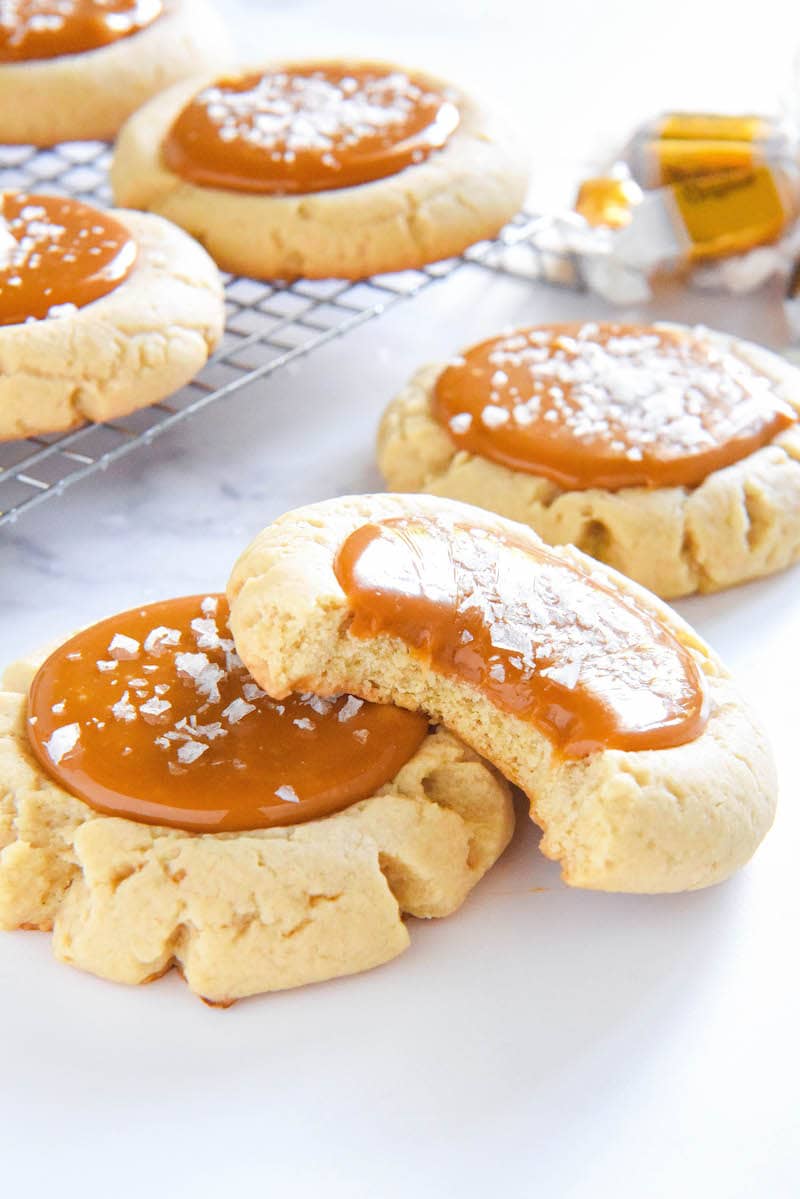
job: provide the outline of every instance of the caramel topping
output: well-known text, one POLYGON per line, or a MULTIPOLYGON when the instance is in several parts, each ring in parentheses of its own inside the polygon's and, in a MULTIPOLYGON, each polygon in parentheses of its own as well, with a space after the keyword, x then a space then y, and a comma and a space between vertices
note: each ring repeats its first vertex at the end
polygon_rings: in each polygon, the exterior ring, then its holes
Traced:
POLYGON ((135 263, 137 247, 127 229, 115 218, 87 204, 58 196, 35 195, 19 192, 0 193, 0 325, 18 324, 27 320, 56 316, 83 306, 109 293, 129 276, 135 263))
POLYGON ((488 524, 414 516, 359 527, 342 545, 335 563, 336 576, 347 597, 353 616, 350 631, 356 638, 387 634, 400 638, 436 672, 472 685, 497 707, 537 726, 565 756, 578 758, 603 748, 637 750, 673 747, 697 738, 707 720, 701 676, 692 656, 659 619, 609 580, 555 555, 532 534, 504 535, 488 524))
POLYGON ((153 23, 163 12, 163 0, 0 0, 0 63, 12 63, 47 59, 94 50, 136 33, 153 23))
POLYGON ((442 147, 459 122, 457 105, 419 77, 386 66, 341 62, 297 65, 220 81, 200 92, 179 115, 163 141, 165 166, 187 180, 205 186, 276 195, 301 194, 353 186, 389 176, 425 159, 434 148, 442 147))
POLYGON ((163 13, 162 0, 0 0, 0 63, 10 63, 47 59, 94 50, 131 35, 150 25, 163 13))
POLYGON ((432 408, 458 448, 524 472, 545 477, 564 489, 697 486, 711 473, 755 452, 796 421, 794 410, 776 395, 774 382, 734 354, 695 332, 643 326, 592 323, 552 325, 525 329, 481 343, 450 365, 437 380, 432 408))
POLYGON ((391 779, 419 747, 427 732, 427 720, 417 714, 344 695, 331 699, 299 694, 279 703, 268 698, 249 675, 237 655, 227 627, 228 609, 224 596, 180 598, 150 605, 98 623, 61 646, 39 670, 30 689, 28 731, 33 752, 47 773, 61 785, 102 813, 199 832, 237 831, 299 823, 328 815, 371 795, 391 779))

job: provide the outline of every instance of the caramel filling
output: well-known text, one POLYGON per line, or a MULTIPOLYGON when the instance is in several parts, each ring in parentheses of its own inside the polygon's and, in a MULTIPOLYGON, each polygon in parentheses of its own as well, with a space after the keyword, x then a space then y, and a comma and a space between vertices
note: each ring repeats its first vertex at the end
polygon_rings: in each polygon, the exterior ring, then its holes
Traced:
POLYGON ((696 660, 657 617, 608 581, 554 555, 531 534, 506 535, 480 522, 459 523, 421 516, 392 519, 361 527, 348 537, 338 553, 334 570, 352 611, 351 633, 358 638, 386 634, 399 638, 435 672, 473 686, 498 708, 537 726, 566 757, 581 757, 604 748, 635 750, 667 748, 691 741, 703 731, 707 718, 704 692, 696 660))
POLYGON ((797 420, 792 407, 775 395, 775 383, 733 354, 694 333, 644 326, 593 323, 552 325, 525 329, 478 344, 452 363, 437 379, 432 411, 458 448, 522 472, 542 476, 565 489, 696 486, 713 472, 743 458, 765 445, 797 420))
POLYGON ((163 0, 0 0, 0 63, 11 63, 47 59, 94 50, 136 33, 154 22, 163 12, 163 0))
POLYGON ((130 275, 136 260, 137 246, 127 229, 113 217, 87 204, 58 196, 35 195, 19 192, 0 193, 0 325, 18 324, 27 320, 61 315, 107 295, 130 275))
POLYGON ((180 113, 163 141, 163 158, 168 169, 197 185, 274 195, 304 194, 358 185, 389 176, 424 160, 435 149, 443 146, 460 121, 457 105, 421 78, 390 67, 342 62, 298 65, 221 80, 200 92, 180 113))
POLYGON ((428 727, 425 717, 390 706, 369 704, 346 694, 332 699, 300 694, 278 703, 269 699, 250 677, 237 655, 227 626, 228 610, 224 596, 178 598, 122 614, 90 627, 56 650, 38 672, 30 689, 28 730, 31 748, 46 772, 65 788, 100 812, 151 824, 166 825, 197 832, 237 831, 299 823, 329 815, 369 796, 391 779, 420 746, 428 727))

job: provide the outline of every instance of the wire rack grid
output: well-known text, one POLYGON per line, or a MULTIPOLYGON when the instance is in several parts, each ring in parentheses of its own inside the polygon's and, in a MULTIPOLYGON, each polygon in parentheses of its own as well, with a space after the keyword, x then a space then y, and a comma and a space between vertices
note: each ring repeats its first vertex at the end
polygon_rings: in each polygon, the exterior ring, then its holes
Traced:
MULTIPOLYGON (((569 287, 580 286, 580 270, 574 258, 538 248, 536 235, 544 219, 522 212, 495 241, 476 244, 462 256, 416 270, 374 277, 360 282, 296 280, 290 284, 261 282, 241 277, 225 277, 227 325, 221 345, 197 377, 169 399, 114 421, 83 426, 65 434, 42 435, 0 444, 0 524, 13 522, 24 512, 63 493, 65 488, 108 466, 203 409, 377 316, 471 263, 491 269, 569 287)), ((0 147, 0 188, 57 191, 104 206, 111 202, 108 181, 109 147, 103 143, 67 143, 43 152, 30 147, 0 147)))

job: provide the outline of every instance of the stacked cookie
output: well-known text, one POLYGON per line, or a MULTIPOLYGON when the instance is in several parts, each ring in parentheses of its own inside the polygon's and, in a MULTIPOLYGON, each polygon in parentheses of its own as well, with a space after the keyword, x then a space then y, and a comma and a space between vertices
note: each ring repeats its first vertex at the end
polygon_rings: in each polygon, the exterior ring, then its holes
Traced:
POLYGON ((573 549, 549 550, 530 530, 466 505, 428 497, 369 496, 330 501, 291 513, 267 528, 236 563, 225 598, 213 596, 168 601, 106 620, 63 644, 43 662, 19 663, 7 676, 0 741, 0 925, 52 929, 59 958, 118 982, 145 982, 176 964, 194 990, 213 1003, 365 969, 397 955, 409 941, 402 914, 442 917, 454 911, 506 847, 514 828, 509 782, 521 787, 544 834, 542 846, 572 886, 662 893, 720 882, 749 859, 772 822, 775 800, 774 768, 764 736, 717 658, 682 621, 651 595, 573 549))

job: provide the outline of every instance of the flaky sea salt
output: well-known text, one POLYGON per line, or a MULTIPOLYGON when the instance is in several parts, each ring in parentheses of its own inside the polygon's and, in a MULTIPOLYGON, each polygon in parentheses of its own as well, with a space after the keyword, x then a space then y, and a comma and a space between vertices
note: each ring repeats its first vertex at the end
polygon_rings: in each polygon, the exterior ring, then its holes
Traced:
POLYGON ((470 428, 472 424, 472 414, 463 411, 452 416, 449 421, 449 426, 453 433, 458 435, 466 433, 470 428))
POLYGON ((497 341, 486 358, 493 371, 481 375, 487 401, 480 414, 481 424, 490 431, 510 424, 523 429, 540 420, 553 429, 544 436, 555 436, 558 425, 568 430, 574 440, 590 447, 597 445, 633 462, 643 461, 645 449, 658 443, 661 456, 681 457, 757 432, 774 414, 776 403, 772 382, 741 356, 719 349, 706 331, 697 328, 689 336, 664 328, 613 327, 605 332, 594 322, 579 327, 574 335, 550 329, 514 333, 497 341), (508 408, 497 403, 502 389, 511 402, 508 408))
POLYGON ((554 666, 543 668, 540 673, 544 676, 564 687, 571 690, 574 689, 580 676, 580 663, 573 661, 554 666))
POLYGON ((156 698, 151 698, 139 706, 139 712, 148 722, 152 723, 160 720, 173 707, 169 701, 156 698))
POLYGON ((276 788, 275 793, 276 797, 286 802, 299 803, 299 798, 293 787, 287 783, 276 788))
POLYGON ((349 696, 338 712, 337 717, 338 721, 345 722, 349 720, 356 715, 363 705, 364 701, 354 696, 349 696))
POLYGON ((47 319, 58 319, 68 317, 72 317, 78 312, 78 308, 74 303, 67 302, 59 304, 52 305, 47 312, 47 319))
POLYGON ((133 704, 130 700, 129 692, 126 690, 121 697, 115 704, 111 706, 111 711, 115 719, 120 722, 129 723, 136 720, 136 710, 133 704))
POLYGON ((48 740, 44 743, 47 753, 54 765, 58 765, 65 756, 74 750, 80 740, 80 726, 77 722, 55 729, 48 740))
POLYGON ((215 620, 210 618, 196 618, 192 620, 190 626, 194 634, 198 649, 214 649, 219 647, 221 640, 215 620))
POLYGON ((210 663, 200 672, 195 681, 197 689, 201 696, 212 704, 219 703, 221 696, 218 684, 225 678, 226 672, 214 663, 210 663))
POLYGON ((159 655, 167 649, 178 645, 180 641, 180 630, 163 626, 157 626, 145 637, 144 648, 147 654, 159 655))
POLYGON ((225 670, 229 673, 243 668, 244 664, 241 658, 234 649, 225 647, 223 642, 225 650, 225 670))
POLYGON ((190 680, 196 683, 202 673, 210 664, 208 656, 204 653, 179 652, 175 656, 175 667, 179 676, 190 680))
POLYGON ((138 657, 140 650, 140 644, 138 640, 123 634, 115 634, 108 646, 108 652, 113 659, 118 660, 133 660, 138 657))
POLYGON ((202 756, 209 749, 208 745, 193 741, 183 742, 178 748, 177 755, 180 762, 185 765, 191 764, 202 756))
MULTIPOLYGON (((429 94, 400 70, 362 79, 326 79, 320 71, 304 76, 271 70, 248 88, 235 90, 218 84, 206 88, 196 97, 223 142, 243 141, 269 155, 270 161, 292 163, 299 152, 318 152, 322 164, 332 169, 339 167, 337 152, 358 145, 364 138, 375 139, 390 135, 393 127, 404 125, 420 103, 438 102, 440 97, 429 94)), ((440 110, 431 138, 440 145, 458 122, 458 109, 453 104, 440 110)))
POLYGON ((255 710, 255 705, 247 702, 242 698, 236 698, 222 711, 221 716, 231 724, 236 724, 242 719, 251 712, 255 710))
POLYGON ((491 404, 486 404, 482 410, 481 415, 481 421, 484 426, 491 429, 497 428, 509 422, 510 418, 510 414, 508 410, 497 405, 491 404))

